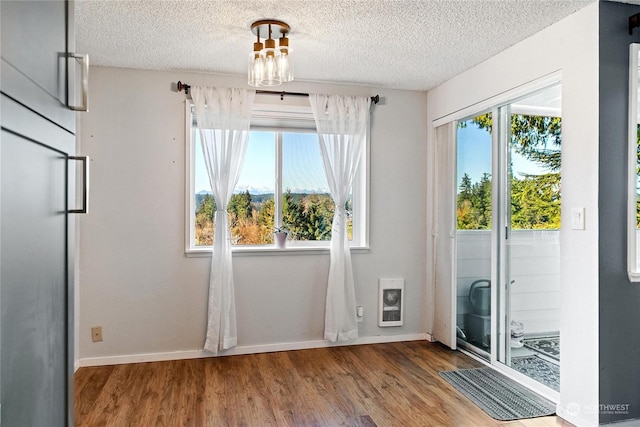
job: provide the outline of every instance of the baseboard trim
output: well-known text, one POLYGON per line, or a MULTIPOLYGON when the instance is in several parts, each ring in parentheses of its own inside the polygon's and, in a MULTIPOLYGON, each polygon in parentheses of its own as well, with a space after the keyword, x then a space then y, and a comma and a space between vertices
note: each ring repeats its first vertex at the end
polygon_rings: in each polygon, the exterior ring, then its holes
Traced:
POLYGON ((247 346, 240 346, 221 352, 216 356, 204 350, 190 350, 171 352, 153 353, 84 358, 78 359, 77 366, 82 367, 99 366, 176 360, 251 354, 319 348, 354 345, 386 343, 408 341, 430 340, 431 334, 418 333, 420 334, 411 334, 380 336, 368 336, 345 342, 333 343, 323 340, 306 341, 247 346))

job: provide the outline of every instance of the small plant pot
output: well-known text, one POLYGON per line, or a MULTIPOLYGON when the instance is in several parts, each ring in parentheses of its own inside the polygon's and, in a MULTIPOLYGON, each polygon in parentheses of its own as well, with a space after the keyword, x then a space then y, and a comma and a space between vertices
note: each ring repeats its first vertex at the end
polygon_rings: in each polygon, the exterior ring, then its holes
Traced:
POLYGON ((276 232, 274 233, 275 243, 277 248, 285 248, 286 246, 287 232, 276 232))

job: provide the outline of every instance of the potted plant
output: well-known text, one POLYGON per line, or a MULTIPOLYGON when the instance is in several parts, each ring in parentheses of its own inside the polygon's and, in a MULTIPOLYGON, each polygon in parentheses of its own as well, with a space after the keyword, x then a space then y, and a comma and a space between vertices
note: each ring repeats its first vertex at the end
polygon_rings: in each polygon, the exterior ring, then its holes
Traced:
POLYGON ((285 248, 286 244, 286 240, 288 235, 288 230, 285 228, 281 226, 282 227, 276 227, 274 230, 274 240, 277 248, 285 248))

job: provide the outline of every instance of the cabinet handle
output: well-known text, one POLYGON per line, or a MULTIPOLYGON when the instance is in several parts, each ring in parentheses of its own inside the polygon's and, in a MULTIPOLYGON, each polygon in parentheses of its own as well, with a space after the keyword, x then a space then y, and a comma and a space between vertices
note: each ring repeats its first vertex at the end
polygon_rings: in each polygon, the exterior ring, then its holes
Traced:
POLYGON ((82 178, 83 183, 82 196, 82 207, 79 209, 72 209, 67 212, 70 213, 77 213, 84 214, 88 213, 89 185, 89 164, 90 160, 89 156, 68 156, 68 160, 81 161, 83 165, 82 170, 82 178))
MULTIPOLYGON (((67 52, 67 58, 73 58, 81 62, 81 72, 82 104, 79 106, 71 105, 67 104, 67 106, 70 110, 77 111, 88 111, 88 86, 89 64, 89 58, 88 54, 82 54, 71 52, 67 52)), ((69 81, 67 84, 69 85, 69 81)))

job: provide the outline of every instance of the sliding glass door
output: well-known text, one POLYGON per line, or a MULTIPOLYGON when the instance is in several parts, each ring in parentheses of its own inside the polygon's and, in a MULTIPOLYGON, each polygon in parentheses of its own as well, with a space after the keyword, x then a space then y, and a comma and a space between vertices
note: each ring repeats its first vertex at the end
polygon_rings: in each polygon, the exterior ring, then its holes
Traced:
POLYGON ((492 116, 490 112, 459 122, 457 127, 456 180, 456 274, 456 329, 458 344, 489 360, 492 341, 491 302, 492 250, 492 211, 493 141, 491 125, 492 116))
POLYGON ((561 119, 560 102, 561 88, 557 84, 457 122, 456 139, 455 241, 456 327, 458 345, 501 367, 507 367, 537 384, 559 392, 560 246, 561 163, 561 119))
POLYGON ((505 340, 501 340, 504 351, 498 351, 498 361, 554 390, 559 392, 560 286, 561 171, 561 111, 560 106, 561 86, 555 86, 504 106, 504 114, 507 124, 504 135, 506 152, 505 236, 502 240, 504 259, 501 284, 501 304, 505 321, 500 323, 505 340))

